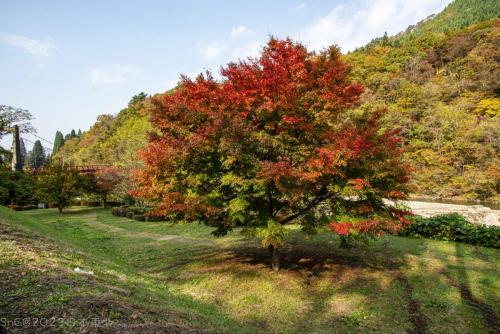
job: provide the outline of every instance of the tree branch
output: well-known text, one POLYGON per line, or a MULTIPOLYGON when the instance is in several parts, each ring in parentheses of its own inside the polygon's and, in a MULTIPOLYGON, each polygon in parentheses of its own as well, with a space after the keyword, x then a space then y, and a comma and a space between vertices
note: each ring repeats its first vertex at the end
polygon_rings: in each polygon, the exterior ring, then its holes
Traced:
POLYGON ((285 224, 299 217, 304 214, 311 209, 329 197, 328 195, 327 188, 326 186, 323 186, 319 191, 315 198, 305 207, 301 209, 297 212, 296 213, 289 216, 278 222, 281 224, 285 224))

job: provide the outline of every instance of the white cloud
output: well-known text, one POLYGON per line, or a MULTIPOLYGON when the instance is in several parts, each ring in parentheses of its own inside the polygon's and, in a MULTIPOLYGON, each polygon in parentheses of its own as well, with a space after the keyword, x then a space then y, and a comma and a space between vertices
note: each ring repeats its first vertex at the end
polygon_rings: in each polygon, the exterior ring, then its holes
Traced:
POLYGON ((234 49, 233 54, 232 52, 233 57, 240 59, 245 59, 248 57, 254 57, 258 56, 262 48, 263 44, 257 41, 251 41, 239 47, 234 49))
POLYGON ((220 56, 227 47, 226 43, 220 42, 213 42, 207 45, 203 45, 200 43, 198 43, 198 50, 202 57, 207 61, 214 60, 220 56))
POLYGON ((306 3, 300 3, 299 5, 295 7, 296 12, 297 11, 301 11, 307 8, 308 4, 306 3))
POLYGON ((301 39, 308 47, 317 50, 335 43, 339 45, 344 52, 352 50, 367 43, 373 38, 381 36, 387 31, 389 35, 395 34, 403 30, 409 25, 414 24, 431 14, 436 13, 443 9, 451 0, 362 0, 361 2, 351 3, 336 6, 328 15, 318 19, 305 29, 300 32, 301 39))
POLYGON ((41 41, 33 39, 20 35, 11 34, 5 33, 0 33, 0 42, 22 49, 27 52, 33 55, 40 57, 47 57, 58 49, 57 45, 51 41, 41 41))
POLYGON ((231 35, 233 38, 237 38, 241 36, 253 36, 254 34, 254 32, 245 26, 244 25, 240 25, 240 26, 232 28, 231 35))
POLYGON ((137 74, 141 72, 140 70, 130 66, 116 65, 112 65, 106 68, 96 68, 88 69, 87 72, 86 80, 93 84, 116 84, 125 82, 131 75, 137 74))

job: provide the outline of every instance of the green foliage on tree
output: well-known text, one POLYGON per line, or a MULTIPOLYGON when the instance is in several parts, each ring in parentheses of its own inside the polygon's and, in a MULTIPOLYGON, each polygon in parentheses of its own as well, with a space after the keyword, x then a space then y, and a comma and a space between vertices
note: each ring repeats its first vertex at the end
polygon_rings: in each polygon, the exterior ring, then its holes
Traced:
POLYGON ((29 174, 21 172, 15 172, 8 170, 0 170, 0 205, 23 205, 35 203, 36 180, 29 174))
POLYGON ((57 131, 55 136, 53 149, 52 154, 56 154, 61 148, 64 144, 64 137, 62 133, 63 132, 57 131))

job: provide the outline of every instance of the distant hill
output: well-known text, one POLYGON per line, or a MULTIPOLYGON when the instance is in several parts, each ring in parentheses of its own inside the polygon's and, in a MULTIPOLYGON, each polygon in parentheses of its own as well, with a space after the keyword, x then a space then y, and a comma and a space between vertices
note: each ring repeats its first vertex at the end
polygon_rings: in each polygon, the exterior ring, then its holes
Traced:
MULTIPOLYGON (((419 195, 441 197, 456 197, 500 201, 500 86, 500 0, 456 0, 437 15, 433 15, 396 35, 376 38, 365 46, 345 55, 345 60, 353 66, 353 78, 367 87, 361 108, 370 109, 385 107, 388 111, 384 120, 386 128, 401 128, 407 149, 406 158, 415 168, 413 185, 414 193, 419 195)), ((77 164, 108 163, 128 169, 139 164, 135 151, 147 143, 147 132, 152 129, 146 117, 140 110, 147 107, 147 99, 143 93, 132 99, 128 107, 115 116, 103 115, 82 137, 69 140, 55 156, 77 164)))

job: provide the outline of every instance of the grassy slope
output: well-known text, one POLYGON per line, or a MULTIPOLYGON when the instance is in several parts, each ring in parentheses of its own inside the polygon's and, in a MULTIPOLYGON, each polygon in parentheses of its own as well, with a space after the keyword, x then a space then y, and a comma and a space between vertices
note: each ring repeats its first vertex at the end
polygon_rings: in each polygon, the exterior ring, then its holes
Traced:
MULTIPOLYGON (((498 271, 500 256, 499 250, 474 247, 461 244, 391 237, 369 245, 347 250, 339 249, 338 242, 327 233, 305 239, 301 233, 291 229, 289 235, 290 247, 283 255, 284 268, 277 273, 268 269, 268 255, 255 240, 244 240, 237 232, 221 240, 209 236, 210 228, 201 225, 140 222, 111 216, 107 209, 74 209, 60 216, 52 209, 18 213, 0 207, 1 226, 0 249, 0 312, 13 312, 42 316, 54 315, 65 318, 96 317, 113 320, 110 332, 123 332, 123 325, 142 326, 140 332, 210 328, 216 332, 363 333, 399 333, 409 330, 433 333, 453 332, 466 333, 485 333, 498 323, 494 310, 500 310, 498 271), (92 277, 73 273, 75 266, 96 272, 92 277)), ((59 322, 59 329, 74 333, 76 325, 68 321, 59 322)))

